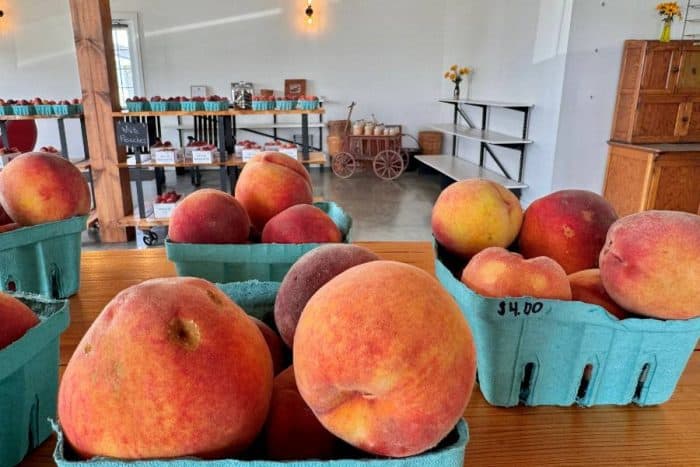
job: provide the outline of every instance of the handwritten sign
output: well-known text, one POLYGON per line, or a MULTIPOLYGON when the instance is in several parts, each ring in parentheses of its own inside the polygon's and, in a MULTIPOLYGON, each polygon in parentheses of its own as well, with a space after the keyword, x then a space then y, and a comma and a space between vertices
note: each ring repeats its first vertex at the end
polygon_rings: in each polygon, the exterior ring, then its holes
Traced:
POLYGON ((116 127, 117 144, 125 146, 146 146, 149 144, 148 133, 148 129, 145 123, 136 122, 118 121, 116 127))
POLYGON ((539 313, 543 308, 543 303, 538 301, 534 302, 525 301, 524 303, 507 301, 501 301, 498 306, 497 314, 504 317, 508 312, 517 317, 522 315, 527 316, 539 313))

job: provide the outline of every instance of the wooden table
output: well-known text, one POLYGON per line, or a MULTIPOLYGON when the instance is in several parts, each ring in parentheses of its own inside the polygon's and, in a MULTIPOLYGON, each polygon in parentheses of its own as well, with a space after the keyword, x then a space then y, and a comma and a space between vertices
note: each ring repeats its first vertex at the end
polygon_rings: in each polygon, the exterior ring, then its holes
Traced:
MULTIPOLYGON (((582 408, 537 407, 499 408, 488 405, 477 389, 465 414, 470 430, 470 441, 467 448, 466 466, 621 465, 639 466, 656 465, 700 466, 700 426, 696 418, 700 408, 700 352, 695 351, 671 401, 657 407, 640 408, 635 406, 582 408)), ((174 265, 166 260, 164 249, 83 252, 80 293, 71 298, 71 325, 61 338, 61 373, 81 337, 106 303, 120 290, 149 278, 175 275, 174 265)), ((386 259, 402 261, 433 272, 433 257, 431 245, 426 242, 367 242, 362 244, 386 259)), ((52 454, 55 440, 51 438, 25 459, 23 466, 53 466, 52 454)))

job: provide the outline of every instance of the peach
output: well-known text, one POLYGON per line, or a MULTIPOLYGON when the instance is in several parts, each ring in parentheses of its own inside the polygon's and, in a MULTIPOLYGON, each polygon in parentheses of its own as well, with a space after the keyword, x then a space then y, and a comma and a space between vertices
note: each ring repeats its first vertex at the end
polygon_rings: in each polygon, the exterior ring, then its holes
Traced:
POLYGON ((301 204, 290 207, 276 215, 267 222, 262 232, 262 243, 336 243, 342 241, 342 235, 338 227, 326 213, 317 207, 306 204, 301 204))
POLYGON ((550 194, 535 201, 526 209, 519 239, 520 251, 526 259, 545 255, 558 262, 568 274, 578 271, 597 267, 599 253, 603 246, 608 228, 618 218, 612 206, 598 194, 583 190, 564 190, 550 194))
POLYGON ((488 247, 494 246, 507 247, 514 241, 520 228, 522 220, 522 209, 516 196, 499 184, 490 181, 478 179, 470 179, 454 183, 441 192, 433 208, 432 215, 432 230, 436 240, 449 251, 463 258, 468 258, 488 247))
POLYGON ((253 226, 261 231, 268 220, 289 207, 299 204, 312 204, 312 186, 310 176, 301 163, 284 154, 273 152, 264 152, 253 157, 245 166, 241 172, 235 187, 235 196, 247 211, 253 226))
POLYGON ((20 338, 31 328, 39 323, 39 319, 29 307, 19 300, 7 294, 0 293, 0 350, 8 346, 20 338))
POLYGON ((273 365, 273 371, 275 375, 281 372, 285 367, 285 361, 284 344, 279 336, 275 331, 262 321, 252 316, 248 316, 256 325, 261 332, 271 354, 273 365))
POLYGON ((475 348, 470 329, 455 301, 431 275, 413 266, 391 261, 372 261, 348 269, 326 283, 311 297, 303 311, 294 337, 293 358, 297 384, 301 395, 317 417, 330 432, 354 446, 370 453, 394 457, 410 456, 434 447, 451 431, 463 415, 475 381, 475 348))
POLYGON ((547 299, 571 300, 571 288, 566 274, 562 267, 549 257, 539 257, 525 260, 520 254, 511 252, 502 248, 492 247, 486 249, 475 255, 463 270, 461 281, 476 293, 488 297, 519 297, 526 296, 547 299))
POLYGON ((11 218, 20 225, 27 226, 56 221, 87 214, 90 208, 90 195, 89 188, 80 171, 70 162, 62 157, 46 153, 34 152, 21 155, 11 161, 0 173, 0 203, 11 218))
POLYGON ((341 244, 323 245, 310 251, 302 256, 290 269, 285 276, 280 286, 275 302, 274 311, 275 323, 283 341, 291 348, 293 344, 296 327, 304 307, 313 294, 323 285, 342 272, 354 266, 379 259, 377 255, 365 248, 355 245, 341 244))
POLYGON ((85 334, 69 362, 62 379, 58 397, 58 414, 66 437, 78 454, 84 457, 103 456, 126 459, 170 458, 188 456, 217 458, 237 455, 250 445, 262 428, 267 415, 272 389, 273 371, 270 353, 259 330, 243 311, 214 285, 202 279, 183 277, 148 280, 121 292, 107 305, 85 334))
POLYGON ((250 230, 250 222, 246 211, 234 197, 219 190, 211 189, 201 189, 186 196, 174 210, 171 216, 168 235, 171 241, 185 243, 208 244, 243 243, 247 242, 250 230))
POLYGON ((300 395, 296 385, 293 366, 291 366, 275 377, 269 413, 264 432, 264 442, 268 459, 279 460, 328 459, 333 457, 338 439, 327 430, 322 425, 300 395))
POLYGON ((700 216, 684 212, 666 211, 647 211, 620 218, 609 230, 605 244, 600 256, 600 274, 605 289, 616 303, 631 312, 662 319, 688 319, 700 316, 700 216))
POLYGON ((590 269, 577 272, 568 276, 571 288, 572 296, 572 300, 598 305, 604 308, 612 315, 620 319, 624 319, 631 316, 624 309, 615 303, 605 290, 601 278, 599 269, 590 269))

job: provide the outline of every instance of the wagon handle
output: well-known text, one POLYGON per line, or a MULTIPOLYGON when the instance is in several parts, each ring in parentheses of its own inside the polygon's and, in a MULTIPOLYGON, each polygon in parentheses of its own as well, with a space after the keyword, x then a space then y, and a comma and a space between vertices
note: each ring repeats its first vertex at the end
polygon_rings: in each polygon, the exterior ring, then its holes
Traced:
POLYGON ((348 107, 348 114, 344 131, 343 135, 347 135, 349 127, 351 121, 351 117, 353 109, 356 104, 353 100, 350 105, 348 107))

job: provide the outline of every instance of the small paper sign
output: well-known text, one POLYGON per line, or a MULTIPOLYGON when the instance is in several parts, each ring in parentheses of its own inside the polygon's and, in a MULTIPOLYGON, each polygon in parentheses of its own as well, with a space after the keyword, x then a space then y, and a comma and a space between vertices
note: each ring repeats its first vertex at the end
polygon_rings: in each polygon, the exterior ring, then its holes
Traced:
POLYGON ((155 151, 155 162, 163 164, 174 164, 176 161, 176 151, 155 151))
POLYGON ((170 218, 173 211, 177 205, 176 203, 153 203, 153 214, 155 219, 170 218))
POLYGON ((283 148, 278 151, 289 156, 296 159, 298 154, 298 152, 296 148, 283 148))
POLYGON ((210 164, 214 162, 214 151, 210 150, 192 150, 192 163, 201 163, 210 164))
POLYGON ((144 123, 136 122, 118 121, 116 125, 117 141, 119 145, 136 147, 141 146, 148 146, 149 142, 147 125, 144 123))
POLYGON ((254 149, 243 149, 242 152, 242 159, 245 161, 249 160, 256 155, 262 151, 258 148, 254 149))

